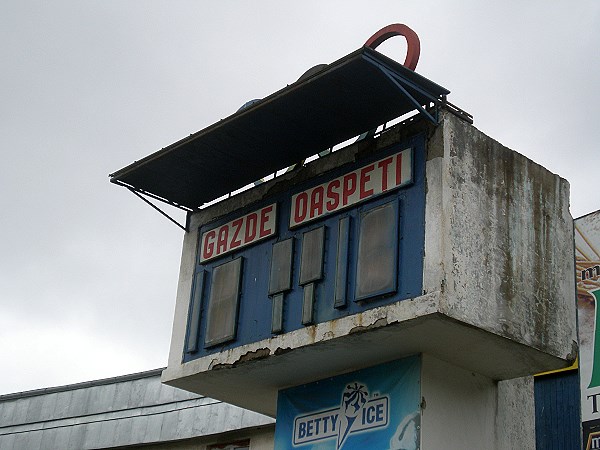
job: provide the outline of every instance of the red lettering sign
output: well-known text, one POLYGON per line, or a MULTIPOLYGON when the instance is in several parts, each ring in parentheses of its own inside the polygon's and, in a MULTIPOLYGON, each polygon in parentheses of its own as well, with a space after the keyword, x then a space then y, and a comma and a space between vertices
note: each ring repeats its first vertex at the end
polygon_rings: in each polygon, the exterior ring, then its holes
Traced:
POLYGON ((388 168, 389 164, 391 164, 393 160, 393 157, 389 157, 381 161, 377 164, 377 167, 381 169, 382 181, 381 187, 382 191, 386 191, 388 188, 388 168))
POLYGON ((339 205, 339 193, 338 191, 340 187, 340 182, 337 178, 327 185, 327 196, 328 200, 326 206, 327 212, 331 212, 336 210, 339 205))
POLYGON ((366 184, 370 181, 371 177, 367 174, 374 170, 374 165, 372 164, 365 167, 360 170, 360 179, 359 198, 362 200, 373 195, 374 191, 372 188, 366 190, 366 184))
POLYGON ((395 156, 396 160, 396 169, 395 173, 396 179, 396 185, 400 185, 402 178, 402 154, 398 154, 395 156))
POLYGON ((240 231, 242 226, 244 222, 243 218, 242 218, 235 220, 232 222, 232 226, 234 230, 233 238, 232 239, 230 246, 231 249, 239 247, 242 243, 242 242, 239 236, 241 234, 240 231))
POLYGON ((244 244, 250 243, 255 239, 257 230, 257 223, 258 217, 256 213, 251 213, 246 216, 246 224, 244 238, 244 244))
POLYGON ((269 215, 273 210, 273 205, 263 208, 260 212, 261 216, 260 217, 260 225, 259 238, 264 238, 270 236, 272 229, 267 227, 270 225, 269 219, 269 215))
POLYGON ((264 239, 275 234, 276 230, 276 204, 275 203, 257 210, 224 224, 202 233, 200 245, 200 262, 203 263, 264 239))
POLYGON ((292 196, 290 219, 289 227, 293 228, 305 223, 338 211, 392 190, 406 185, 412 182, 412 150, 410 148, 367 165, 292 196))
POLYGON ((293 204, 292 214, 294 219, 294 222, 301 223, 306 219, 306 215, 308 207, 308 196, 306 192, 303 192, 297 195, 296 200, 293 204))
POLYGON ((317 217, 323 214, 323 204, 324 190, 323 186, 319 186, 312 190, 311 197, 310 218, 317 217))
POLYGON ((343 183, 342 202, 343 206, 349 205, 349 200, 351 195, 356 191, 356 184, 357 174, 354 172, 348 174, 343 177, 343 183))
POLYGON ((203 238, 202 253, 202 259, 208 259, 212 258, 214 250, 214 242, 216 234, 215 230, 211 230, 205 234, 203 238))

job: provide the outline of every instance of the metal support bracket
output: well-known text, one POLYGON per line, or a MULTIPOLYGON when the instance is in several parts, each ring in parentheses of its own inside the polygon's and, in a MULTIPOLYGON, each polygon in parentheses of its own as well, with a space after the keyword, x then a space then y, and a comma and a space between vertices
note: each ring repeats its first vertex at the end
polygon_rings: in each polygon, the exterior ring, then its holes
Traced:
POLYGON ((128 186, 127 185, 127 189, 128 189, 134 194, 141 199, 146 203, 156 210, 161 214, 168 219, 173 223, 186 232, 189 231, 186 226, 181 225, 181 224, 174 219, 161 209, 155 205, 147 199, 134 189, 128 186))
POLYGON ((419 87, 412 83, 410 81, 400 77, 381 64, 366 56, 364 59, 379 69, 408 99, 422 115, 435 125, 439 124, 437 118, 431 115, 407 90, 402 84, 406 84, 423 95, 427 97, 437 106, 441 101, 441 99, 435 97, 419 87))

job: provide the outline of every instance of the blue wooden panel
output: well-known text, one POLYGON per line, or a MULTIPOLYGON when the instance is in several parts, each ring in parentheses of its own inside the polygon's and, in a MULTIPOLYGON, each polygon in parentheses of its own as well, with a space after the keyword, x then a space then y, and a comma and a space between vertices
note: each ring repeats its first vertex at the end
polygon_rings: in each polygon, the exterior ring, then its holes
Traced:
POLYGON ((277 233, 255 244, 203 263, 198 260, 196 272, 205 272, 204 283, 204 296, 200 310, 195 312, 199 317, 198 344, 195 350, 184 355, 185 362, 210 354, 272 337, 272 299, 268 296, 273 244, 293 237, 292 278, 292 289, 284 291, 283 304, 282 332, 286 333, 306 326, 302 320, 304 289, 299 280, 300 266, 304 233, 325 226, 323 277, 314 282, 314 323, 320 323, 359 313, 379 306, 422 295, 425 198, 425 140, 423 135, 417 135, 353 164, 348 164, 325 175, 294 186, 292 190, 278 193, 246 208, 201 227, 199 234, 269 204, 277 203, 277 233), (383 194, 353 206, 290 229, 291 196, 299 192, 401 151, 408 148, 412 148, 413 180, 411 184, 383 194), (362 213, 391 201, 398 205, 398 246, 397 277, 394 291, 360 301, 354 298, 358 245, 358 225, 362 213), (215 266, 242 256, 244 261, 239 309, 239 320, 235 339, 210 348, 205 345, 207 302, 207 293, 211 291, 212 273, 215 266), (338 245, 340 232, 347 245, 347 297, 345 305, 335 304, 338 245), (348 217, 348 226, 340 231, 339 222, 348 217))
POLYGON ((200 271, 195 273, 190 300, 190 306, 188 316, 188 329, 186 341, 186 351, 188 353, 197 351, 199 326, 200 320, 200 310, 202 302, 204 279, 204 271, 200 271))
POLYGON ((348 259, 349 241, 350 237, 349 232, 349 218, 348 216, 340 218, 338 226, 338 237, 336 261, 335 284, 335 289, 334 308, 342 308, 346 307, 347 278, 348 274, 348 259))
POLYGON ((581 430, 579 376, 577 371, 567 371, 535 378, 535 411, 536 445, 537 450, 576 450, 581 449, 581 430))

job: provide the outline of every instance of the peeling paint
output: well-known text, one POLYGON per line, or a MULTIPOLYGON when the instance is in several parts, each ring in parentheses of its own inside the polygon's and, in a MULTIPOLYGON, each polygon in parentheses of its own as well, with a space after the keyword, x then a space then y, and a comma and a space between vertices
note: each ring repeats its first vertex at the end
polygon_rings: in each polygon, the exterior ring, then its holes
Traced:
POLYGON ((289 352, 293 350, 293 349, 289 347, 283 348, 279 347, 272 353, 276 356, 282 355, 289 352))
POLYGON ((363 326, 364 325, 357 326, 349 330, 349 334, 364 332, 372 329, 381 327, 389 325, 388 324, 388 322, 386 318, 380 318, 373 323, 369 325, 363 326))
POLYGON ((261 348, 255 351, 250 351, 245 353, 232 363, 228 364, 216 364, 212 365, 209 370, 216 370, 230 368, 235 367, 240 364, 247 362, 259 360, 268 357, 271 353, 270 348, 261 348))

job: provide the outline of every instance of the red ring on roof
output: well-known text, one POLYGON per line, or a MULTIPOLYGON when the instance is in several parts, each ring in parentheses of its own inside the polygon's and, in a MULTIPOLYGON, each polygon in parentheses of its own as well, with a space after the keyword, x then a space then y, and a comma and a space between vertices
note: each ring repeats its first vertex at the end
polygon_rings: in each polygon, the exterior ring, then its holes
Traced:
POLYGON ((381 29, 368 39, 364 46, 374 49, 389 38, 395 36, 404 36, 407 42, 407 52, 405 60, 403 64, 406 67, 414 71, 418 62, 420 54, 420 42, 416 33, 409 27, 403 24, 391 24, 381 29))

